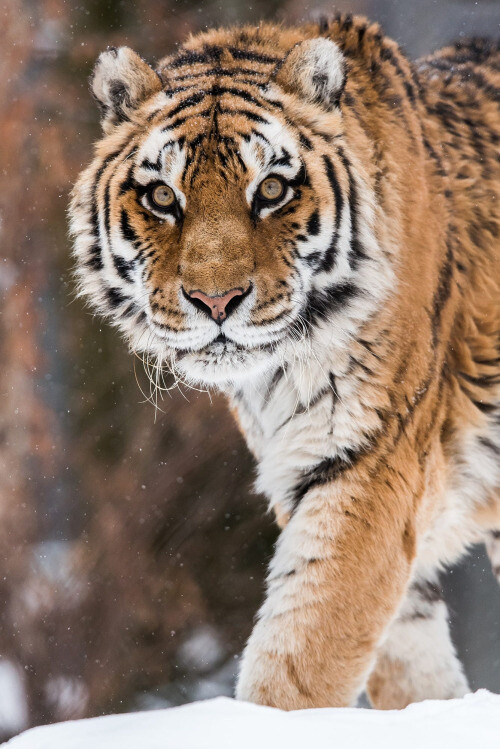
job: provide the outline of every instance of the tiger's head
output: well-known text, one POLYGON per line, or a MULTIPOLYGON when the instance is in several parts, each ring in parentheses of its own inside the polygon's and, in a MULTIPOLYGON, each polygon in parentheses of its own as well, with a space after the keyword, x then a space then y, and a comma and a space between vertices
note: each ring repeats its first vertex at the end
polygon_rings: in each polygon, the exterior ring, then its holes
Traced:
POLYGON ((340 102, 346 79, 345 59, 336 43, 326 38, 287 41, 288 48, 259 43, 242 32, 219 43, 198 37, 172 57, 163 60, 156 72, 129 48, 109 49, 99 57, 92 79, 93 94, 102 108, 104 137, 96 144, 95 158, 75 185, 70 211, 80 289, 96 307, 122 329, 134 350, 152 353, 191 382, 222 385, 237 382, 282 361, 330 313, 355 305, 360 285, 359 263, 370 258, 370 237, 360 210, 363 189, 357 168, 346 150, 340 102))

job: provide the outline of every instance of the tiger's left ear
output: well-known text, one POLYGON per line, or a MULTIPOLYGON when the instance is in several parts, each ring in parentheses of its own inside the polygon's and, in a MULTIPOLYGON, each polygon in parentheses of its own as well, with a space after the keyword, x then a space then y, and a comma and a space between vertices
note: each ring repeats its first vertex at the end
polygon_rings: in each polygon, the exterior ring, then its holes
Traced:
POLYGON ((163 88, 163 83, 158 74, 136 53, 130 48, 124 46, 117 48, 109 48, 99 56, 92 75, 91 82, 92 91, 103 111, 102 125, 105 132, 109 133, 113 126, 128 119, 132 111, 148 98, 163 88))
POLYGON ((323 38, 314 38, 297 44, 293 47, 279 68, 275 76, 276 82, 285 90, 302 96, 305 100, 322 106, 328 109, 338 106, 346 83, 346 63, 343 55, 336 43, 329 39, 323 38))

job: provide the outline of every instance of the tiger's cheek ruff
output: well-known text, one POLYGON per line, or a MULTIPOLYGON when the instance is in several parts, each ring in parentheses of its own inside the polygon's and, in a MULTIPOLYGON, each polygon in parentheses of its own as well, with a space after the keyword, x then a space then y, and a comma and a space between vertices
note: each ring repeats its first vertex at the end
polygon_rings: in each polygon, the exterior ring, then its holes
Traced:
MULTIPOLYGON (((109 235, 103 211, 96 208, 95 202, 101 194, 94 184, 101 176, 94 170, 88 171, 80 180, 75 189, 73 197, 71 231, 75 239, 75 253, 79 262, 77 273, 79 293, 91 298, 93 306, 102 314, 106 316, 130 339, 142 340, 148 332, 143 300, 143 285, 142 281, 143 265, 136 249, 120 235, 113 238, 113 230, 110 223, 109 235)), ((104 193, 110 188, 104 187, 104 193)))
POLYGON ((128 247, 121 246, 122 252, 114 256, 110 250, 111 236, 110 209, 110 180, 121 157, 121 149, 117 148, 102 159, 98 159, 98 166, 92 166, 82 174, 74 189, 71 207, 71 232, 75 240, 75 254, 79 263, 76 270, 80 293, 87 295, 100 312, 112 318, 113 323, 121 319, 128 327, 134 315, 140 311, 135 306, 137 270, 128 247))
MULTIPOLYGON (((148 269, 156 254, 157 237, 165 220, 156 219, 145 210, 141 210, 136 193, 136 185, 145 185, 160 177, 175 179, 184 164, 185 156, 177 144, 163 144, 156 165, 148 161, 148 153, 157 148, 158 133, 153 132, 146 144, 139 148, 134 143, 135 129, 127 128, 125 139, 111 136, 100 147, 108 146, 107 153, 97 168, 91 167, 82 174, 74 189, 71 208, 71 232, 75 239, 75 252, 78 262, 76 273, 80 292, 91 299, 93 305, 124 333, 134 350, 147 350, 158 355, 168 355, 164 341, 159 340, 150 326, 151 312, 147 288, 148 269), (112 148, 117 140, 122 148, 112 148)), ((179 192, 179 204, 185 203, 184 196, 179 192)))

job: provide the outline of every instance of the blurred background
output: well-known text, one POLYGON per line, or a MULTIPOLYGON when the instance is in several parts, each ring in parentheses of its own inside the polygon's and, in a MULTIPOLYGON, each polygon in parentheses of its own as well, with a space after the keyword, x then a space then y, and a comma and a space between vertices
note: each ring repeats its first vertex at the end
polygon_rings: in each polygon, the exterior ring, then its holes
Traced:
MULTIPOLYGON (((140 392, 147 386, 141 363, 130 356, 119 336, 75 301, 66 220, 68 192, 99 134, 98 117, 86 83, 96 57, 108 45, 128 44, 151 62, 168 53, 188 34, 210 26, 273 19, 295 22, 340 10, 367 14, 402 44, 411 57, 425 54, 451 39, 476 34, 499 36, 500 4, 497 0, 340 0, 336 4, 290 0, 234 0, 225 2, 170 0, 0 0, 0 736, 2 740, 31 725, 110 712, 161 707, 231 692, 238 659, 262 596, 264 572, 277 534, 262 499, 252 494, 253 464, 221 398, 173 389, 156 413, 140 392)), ((466 563, 450 571, 443 582, 450 605, 453 634, 473 686, 500 691, 500 594, 481 548, 475 548, 466 563)))

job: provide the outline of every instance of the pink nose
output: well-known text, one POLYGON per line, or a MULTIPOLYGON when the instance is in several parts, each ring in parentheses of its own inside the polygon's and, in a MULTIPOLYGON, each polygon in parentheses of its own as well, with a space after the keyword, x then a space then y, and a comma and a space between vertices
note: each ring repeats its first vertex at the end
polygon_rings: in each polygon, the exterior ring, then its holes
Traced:
POLYGON ((199 308, 207 313, 220 325, 227 317, 239 304, 247 292, 240 288, 234 288, 221 295, 210 296, 199 290, 189 292, 186 296, 199 308))

